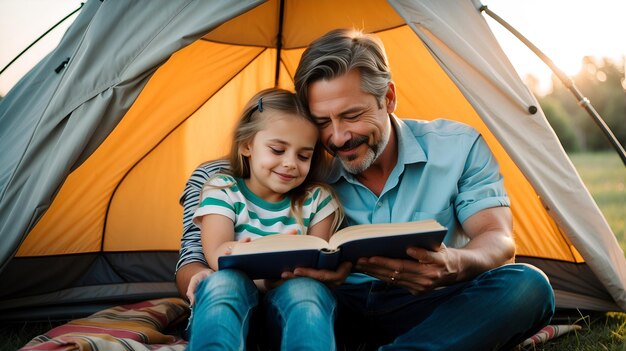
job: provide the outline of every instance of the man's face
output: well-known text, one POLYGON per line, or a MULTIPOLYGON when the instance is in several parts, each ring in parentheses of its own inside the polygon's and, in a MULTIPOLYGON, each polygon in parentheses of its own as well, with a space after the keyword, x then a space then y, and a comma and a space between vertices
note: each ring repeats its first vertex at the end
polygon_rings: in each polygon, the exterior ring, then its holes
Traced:
MULTIPOLYGON (((380 109, 377 99, 372 95, 361 91, 360 73, 355 69, 343 75, 329 80, 320 80, 310 84, 308 92, 308 100, 310 112, 319 128, 321 141, 327 150, 341 161, 344 168, 350 173, 358 174, 369 168, 384 150, 390 138, 391 126, 389 115, 394 109, 390 106, 395 106, 395 99, 392 105, 388 102, 380 109)), ((391 98, 395 98, 392 93, 391 98)))

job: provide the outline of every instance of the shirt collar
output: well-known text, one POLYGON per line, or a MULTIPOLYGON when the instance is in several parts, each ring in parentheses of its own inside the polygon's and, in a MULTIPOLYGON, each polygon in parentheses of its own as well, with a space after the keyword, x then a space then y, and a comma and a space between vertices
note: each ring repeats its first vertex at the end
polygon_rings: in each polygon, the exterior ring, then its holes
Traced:
POLYGON ((421 162, 427 162, 427 157, 422 147, 418 142, 411 128, 403 121, 392 113, 392 123, 393 123, 397 134, 398 144, 398 163, 409 164, 421 162))
MULTIPOLYGON (((391 114, 391 119, 392 125, 396 132, 398 144, 398 163, 405 164, 409 164, 427 161, 427 157, 421 145, 417 141, 410 127, 394 114, 391 114)), ((329 183, 335 183, 342 177, 348 180, 353 179, 354 175, 350 174, 342 167, 341 163, 337 158, 333 158, 331 170, 328 179, 329 183)))

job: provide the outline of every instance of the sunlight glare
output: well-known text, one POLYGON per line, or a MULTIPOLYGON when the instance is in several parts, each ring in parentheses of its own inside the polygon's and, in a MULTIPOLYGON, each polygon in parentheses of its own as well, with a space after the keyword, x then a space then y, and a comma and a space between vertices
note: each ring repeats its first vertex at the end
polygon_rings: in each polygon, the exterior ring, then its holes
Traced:
POLYGON ((556 53, 557 51, 560 54, 552 58, 553 61, 556 66, 557 67, 570 78, 574 76, 580 72, 582 68, 582 64, 583 60, 579 53, 568 49, 567 45, 562 47, 555 48, 556 53))
MULTIPOLYGON (((626 10, 626 0, 597 0, 593 2, 582 0, 553 0, 549 1, 535 0, 480 0, 521 33, 542 51, 568 77, 573 78, 584 69, 583 58, 588 55, 598 59, 606 57, 620 62, 626 55, 626 41, 622 39, 624 14, 626 10)), ((535 79, 531 81, 540 95, 548 93, 552 90, 552 71, 540 60, 531 58, 535 55, 499 24, 487 17, 487 21, 511 62, 524 81, 528 82, 527 76, 532 75, 535 79)), ((626 81, 622 83, 626 89, 626 81)), ((604 78, 596 76, 599 80, 604 78)))

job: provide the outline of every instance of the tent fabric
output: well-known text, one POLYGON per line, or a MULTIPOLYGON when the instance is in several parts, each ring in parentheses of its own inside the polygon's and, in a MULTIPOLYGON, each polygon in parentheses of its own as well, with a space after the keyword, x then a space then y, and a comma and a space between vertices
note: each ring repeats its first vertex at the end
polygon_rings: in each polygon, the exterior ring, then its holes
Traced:
POLYGON ((484 36, 491 33, 483 19, 475 16, 462 16, 472 11, 471 6, 479 9, 481 5, 477 0, 472 4, 466 2, 450 8, 443 2, 433 1, 420 3, 408 1, 398 1, 396 8, 410 26, 434 53, 487 125, 491 131, 532 184, 554 219, 569 234, 568 238, 584 258, 591 269, 601 280, 607 282, 607 288, 620 304, 622 309, 626 309, 626 261, 623 251, 616 243, 615 236, 556 138, 543 113, 529 114, 529 106, 540 106, 519 79, 512 75, 513 70, 502 50, 489 50, 498 46, 493 35, 484 36), (430 9, 442 20, 432 24, 422 18, 430 9), (475 28, 474 32, 461 31, 457 28, 475 28), (459 21, 467 21, 472 23, 458 25, 459 21), (512 124, 511 120, 525 122, 512 124), (562 206, 569 203, 580 206, 562 206), (527 139, 532 135, 532 143, 527 139))
POLYGON ((0 137, 3 154, 2 161, 0 210, 3 244, 0 248, 0 261, 4 264, 22 239, 46 210, 59 186, 71 171, 98 146, 115 126, 130 106, 156 68, 178 49, 185 46, 208 30, 251 6, 255 2, 239 2, 235 5, 219 2, 181 1, 172 2, 162 0, 150 4, 156 11, 144 11, 148 6, 147 2, 120 3, 89 1, 57 49, 43 60, 23 81, 10 91, 0 108, 0 137), (70 58, 69 65, 58 74, 55 70, 65 58, 70 58), (40 98, 33 101, 33 93, 40 98))
POLYGON ((380 36, 386 47, 399 99, 397 115, 404 118, 432 119, 449 117, 471 125, 481 132, 500 163, 512 204, 518 260, 535 264, 546 272, 557 292, 557 307, 607 311, 626 310, 626 264, 623 251, 555 136, 537 102, 515 72, 479 11, 479 1, 372 0, 356 1, 250 1, 246 2, 170 1, 99 2, 90 0, 56 49, 13 88, 0 105, 0 146, 2 153, 0 212, 0 258, 3 269, 0 275, 0 314, 16 316, 80 302, 93 305, 176 295, 174 269, 180 243, 182 208, 177 201, 190 174, 200 163, 223 156, 228 151, 231 132, 242 105, 258 90, 275 86, 293 90, 293 75, 306 44, 333 28, 357 27, 380 36), (67 57, 72 58, 59 75, 53 71, 67 57))

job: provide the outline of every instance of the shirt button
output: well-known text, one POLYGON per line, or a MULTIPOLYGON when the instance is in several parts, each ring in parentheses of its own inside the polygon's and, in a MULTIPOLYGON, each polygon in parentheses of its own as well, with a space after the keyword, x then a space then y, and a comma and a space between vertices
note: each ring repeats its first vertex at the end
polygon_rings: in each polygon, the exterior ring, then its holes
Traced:
POLYGON ((383 206, 382 205, 382 202, 380 201, 378 202, 377 202, 376 206, 379 207, 383 206))

